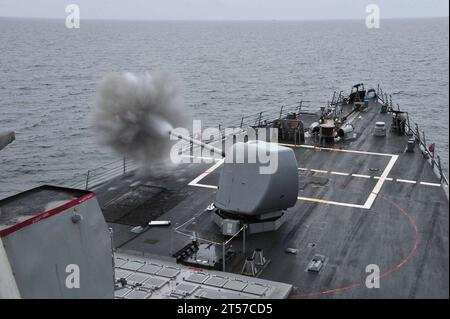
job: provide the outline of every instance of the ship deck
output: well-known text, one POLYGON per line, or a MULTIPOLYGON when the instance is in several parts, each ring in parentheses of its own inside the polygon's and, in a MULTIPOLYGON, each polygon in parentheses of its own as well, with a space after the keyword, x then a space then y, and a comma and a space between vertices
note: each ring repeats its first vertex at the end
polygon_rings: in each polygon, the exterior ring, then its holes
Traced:
MULTIPOLYGON (((304 145, 291 145, 297 158, 299 170, 299 197, 296 205, 285 212, 286 221, 278 231, 246 236, 246 249, 243 253, 242 236, 238 236, 230 242, 237 254, 226 268, 227 272, 240 273, 245 259, 256 248, 261 248, 270 262, 259 276, 263 279, 291 284, 295 287, 290 298, 449 298, 449 207, 447 186, 442 186, 439 179, 417 146, 413 153, 405 152, 408 138, 389 131, 392 114, 381 114, 375 103, 352 119, 357 138, 328 147, 318 147, 312 138, 308 138, 304 145), (375 264, 380 268, 380 288, 366 288, 367 266, 375 264), (307 267, 315 253, 326 256, 326 263, 319 273, 307 272, 307 267), (388 129, 386 138, 373 136, 372 131, 376 121, 385 121, 388 129), (298 254, 286 254, 286 248, 298 249, 298 254)), ((227 239, 221 236, 206 207, 214 201, 222 160, 216 158, 210 163, 191 163, 181 164, 167 171, 143 175, 136 170, 109 181, 94 189, 107 221, 114 232, 114 246, 119 249, 144 253, 163 260, 173 261, 172 254, 192 240, 174 231, 196 232, 200 237, 220 242, 227 239), (171 227, 145 227, 141 233, 135 234, 129 230, 136 225, 145 226, 149 220, 171 220, 171 227)))

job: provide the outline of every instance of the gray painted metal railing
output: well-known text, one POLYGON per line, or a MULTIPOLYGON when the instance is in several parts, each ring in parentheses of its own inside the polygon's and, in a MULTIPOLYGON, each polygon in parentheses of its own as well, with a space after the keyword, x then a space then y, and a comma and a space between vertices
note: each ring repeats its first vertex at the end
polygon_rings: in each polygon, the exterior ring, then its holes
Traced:
POLYGON ((70 185, 70 187, 79 188, 83 188, 87 190, 91 189, 101 184, 110 180, 115 177, 125 174, 136 169, 139 165, 133 160, 125 157, 114 161, 89 170, 85 174, 79 175, 74 178, 75 182, 70 185))
MULTIPOLYGON (((422 153, 432 167, 434 172, 435 172, 440 180, 441 184, 449 186, 449 180, 444 171, 443 168, 440 157, 436 151, 436 144, 432 143, 428 145, 426 140, 424 131, 420 132, 418 123, 414 123, 414 127, 411 125, 409 113, 405 111, 406 117, 406 126, 408 130, 407 133, 410 136, 414 138, 420 149, 422 153), (429 146, 433 145, 433 151, 430 151, 429 146)), ((392 100, 392 95, 383 91, 379 84, 377 88, 377 93, 381 98, 382 102, 388 104, 392 109, 394 106, 392 100)), ((400 106, 397 102, 397 110, 400 111, 400 106)))
MULTIPOLYGON (((123 158, 87 171, 84 175, 78 176, 78 178, 83 177, 85 178, 70 185, 71 187, 91 189, 113 178, 130 172, 138 168, 138 163, 130 158, 123 158)), ((243 132, 247 127, 257 127, 262 124, 271 122, 277 118, 281 118, 292 112, 303 114, 315 114, 309 110, 309 105, 312 101, 302 101, 280 106, 280 110, 272 109, 265 110, 251 115, 241 117, 238 125, 230 125, 226 127, 240 128, 243 132)), ((414 128, 411 126, 408 112, 405 112, 407 116, 407 122, 408 134, 414 137, 424 155, 439 178, 442 184, 449 185, 449 181, 443 170, 440 157, 437 153, 434 144, 434 152, 429 151, 425 138, 425 133, 420 134, 419 128, 416 122, 414 128)), ((224 126, 218 125, 218 134, 211 136, 210 141, 204 141, 207 143, 215 143, 226 138, 226 132, 224 126)), ((343 98, 342 91, 338 92, 334 91, 331 102, 314 102, 316 103, 327 104, 335 107, 342 102, 343 98)), ((377 93, 383 103, 388 103, 392 108, 392 96, 385 93, 378 84, 377 93)), ((193 148, 192 144, 186 142, 186 147, 181 151, 183 152, 193 148)), ((401 107, 397 104, 398 111, 401 107)))

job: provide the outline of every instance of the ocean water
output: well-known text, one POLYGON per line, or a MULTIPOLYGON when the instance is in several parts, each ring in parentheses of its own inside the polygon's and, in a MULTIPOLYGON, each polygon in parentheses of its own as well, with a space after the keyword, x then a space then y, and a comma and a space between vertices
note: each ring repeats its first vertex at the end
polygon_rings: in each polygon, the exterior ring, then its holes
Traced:
POLYGON ((444 163, 448 168, 449 130, 449 19, 428 19, 382 20, 380 29, 366 29, 364 21, 264 22, 173 22, 81 21, 81 29, 65 29, 64 20, 0 19, 0 131, 12 130, 16 131, 16 141, 0 152, 0 198, 46 183, 64 184, 90 169, 119 158, 107 148, 97 144, 92 128, 92 115, 97 85, 102 77, 112 72, 172 71, 182 80, 185 105, 188 112, 208 125, 229 124, 240 116, 304 99, 313 101, 310 107, 317 108, 330 100, 333 90, 348 92, 354 83, 364 82, 367 88, 381 84, 385 91, 392 93, 394 103, 398 103, 426 133, 427 141, 436 143, 436 148, 444 163))

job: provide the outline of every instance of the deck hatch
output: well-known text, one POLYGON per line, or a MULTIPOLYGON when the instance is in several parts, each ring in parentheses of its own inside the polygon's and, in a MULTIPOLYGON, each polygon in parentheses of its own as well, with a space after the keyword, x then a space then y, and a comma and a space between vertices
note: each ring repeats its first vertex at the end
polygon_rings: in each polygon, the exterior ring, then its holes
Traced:
POLYGON ((125 295, 125 299, 146 299, 151 296, 152 293, 147 291, 139 290, 133 290, 131 291, 125 295))
POLYGON ((186 279, 186 281, 197 283, 204 283, 209 277, 209 275, 202 273, 196 273, 194 274, 193 274, 186 279))
POLYGON ((115 291, 115 298, 122 298, 126 295, 131 291, 131 289, 124 287, 115 291))
POLYGON ((117 280, 122 278, 126 278, 130 276, 132 273, 128 271, 119 269, 116 269, 115 272, 115 279, 117 280))
POLYGON ((162 269, 162 266, 157 264, 146 264, 138 270, 140 271, 138 272, 142 272, 148 274, 155 274, 162 269))
POLYGON ((183 295, 185 296, 193 294, 197 288, 200 286, 186 283, 181 283, 177 285, 173 291, 173 293, 183 295))
POLYGON ((135 273, 133 274, 127 278, 126 279, 128 283, 133 285, 140 284, 147 280, 148 278, 149 277, 143 274, 135 273))
POLYGON ((204 282, 204 284, 220 288, 224 286, 228 280, 227 278, 219 276, 213 276, 204 282))
POLYGON ((243 290, 244 292, 260 296, 264 295, 268 289, 268 287, 260 284, 255 283, 251 283, 253 284, 250 284, 243 290))
POLYGON ((174 278, 175 277, 180 273, 180 269, 173 267, 165 267, 156 273, 156 275, 170 278, 174 278))
POLYGON ((143 286, 151 289, 158 289, 162 288, 165 284, 169 282, 169 280, 164 278, 149 277, 144 283, 143 286))
POLYGON ((139 269, 143 266, 144 266, 144 263, 136 261, 130 261, 126 263, 119 267, 120 268, 124 269, 129 270, 135 271, 139 269))
POLYGON ((240 280, 234 279, 235 280, 230 280, 222 287, 224 288, 236 291, 243 291, 245 287, 246 287, 248 283, 240 280))

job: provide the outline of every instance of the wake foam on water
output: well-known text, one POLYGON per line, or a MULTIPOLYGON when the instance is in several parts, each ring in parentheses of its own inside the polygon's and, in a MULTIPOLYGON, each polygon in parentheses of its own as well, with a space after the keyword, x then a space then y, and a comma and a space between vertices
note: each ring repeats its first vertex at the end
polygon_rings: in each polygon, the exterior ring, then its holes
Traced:
POLYGON ((109 146, 118 154, 132 158, 146 165, 160 164, 168 158, 171 144, 169 134, 173 127, 185 126, 189 117, 183 107, 179 84, 173 75, 166 73, 147 73, 140 75, 128 73, 110 75, 104 78, 99 85, 94 116, 94 129, 101 144, 109 146))

